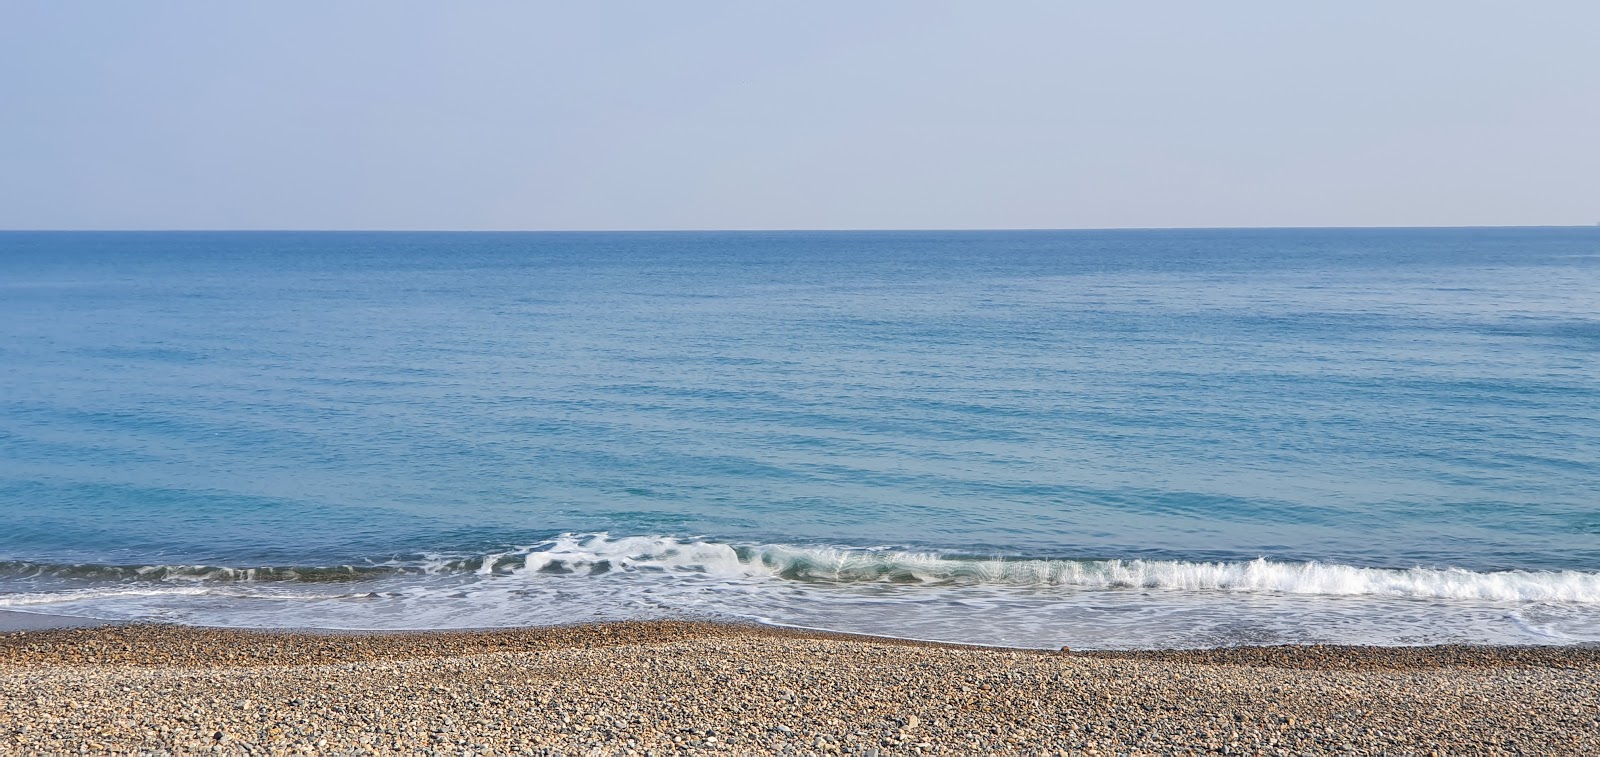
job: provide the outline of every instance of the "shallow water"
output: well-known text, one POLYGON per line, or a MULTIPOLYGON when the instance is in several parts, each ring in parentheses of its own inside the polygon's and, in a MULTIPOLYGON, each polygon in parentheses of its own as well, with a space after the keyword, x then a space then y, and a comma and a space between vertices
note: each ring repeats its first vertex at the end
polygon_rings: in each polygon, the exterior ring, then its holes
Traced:
POLYGON ((1600 238, 1600 229, 1516 229, 658 234, 0 233, 0 609, 225 625, 423 628, 566 622, 596 618, 710 616, 978 643, 1112 647, 1313 641, 1549 643, 1600 640, 1600 238))

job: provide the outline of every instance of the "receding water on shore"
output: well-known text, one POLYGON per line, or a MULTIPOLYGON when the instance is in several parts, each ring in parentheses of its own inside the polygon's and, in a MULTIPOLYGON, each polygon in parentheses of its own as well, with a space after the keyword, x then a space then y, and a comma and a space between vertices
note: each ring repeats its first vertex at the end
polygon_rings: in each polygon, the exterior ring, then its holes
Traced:
POLYGON ((748 621, 920 639, 997 645, 1089 648, 1200 647, 1243 643, 1329 643, 1380 644, 1600 642, 1600 573, 1576 571, 1469 571, 1458 569, 1379 569, 1309 563, 1010 559, 879 549, 728 545, 699 539, 567 535, 527 548, 476 556, 431 555, 362 566, 233 568, 195 565, 132 566, 11 564, 0 567, 13 592, 0 597, 0 609, 217 626, 400 630, 503 627, 649 618, 703 618, 748 621))
POLYGON ((1264 643, 1582 643, 1600 639, 1600 289, 1600 228, 1111 232, 538 234, 0 233, 0 611, 213 625, 379 629, 493 627, 635 618, 720 618, 937 640, 1039 647, 1174 647, 1264 643))

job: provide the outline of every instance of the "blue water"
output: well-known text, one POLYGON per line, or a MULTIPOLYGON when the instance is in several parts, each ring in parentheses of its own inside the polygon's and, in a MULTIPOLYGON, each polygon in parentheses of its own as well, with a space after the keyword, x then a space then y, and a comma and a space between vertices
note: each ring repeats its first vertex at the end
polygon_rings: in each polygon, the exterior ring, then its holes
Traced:
POLYGON ((221 625, 403 628, 520 625, 629 617, 715 617, 979 643, 1098 647, 1333 641, 1551 643, 1600 640, 1600 228, 1493 229, 734 233, 0 233, 0 609, 221 625))

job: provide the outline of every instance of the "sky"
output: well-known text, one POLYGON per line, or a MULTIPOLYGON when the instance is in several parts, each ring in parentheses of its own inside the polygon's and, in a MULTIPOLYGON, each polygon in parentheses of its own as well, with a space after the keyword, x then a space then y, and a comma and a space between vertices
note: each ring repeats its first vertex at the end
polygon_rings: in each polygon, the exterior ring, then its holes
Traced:
POLYGON ((851 229, 1554 225, 1600 223, 1600 3, 1551 1, 1133 2, 874 0, 491 2, 154 0, 134 3, 10 0, 0 5, 0 229, 851 229))

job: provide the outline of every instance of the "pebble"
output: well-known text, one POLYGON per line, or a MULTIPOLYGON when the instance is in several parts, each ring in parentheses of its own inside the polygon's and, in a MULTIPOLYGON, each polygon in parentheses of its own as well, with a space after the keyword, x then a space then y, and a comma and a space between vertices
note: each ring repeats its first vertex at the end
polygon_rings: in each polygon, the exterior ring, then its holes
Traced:
POLYGON ((372 634, 257 632, 137 625, 0 634, 0 753, 285 754, 848 754, 861 755, 1013 753, 1152 754, 1600 754, 1600 647, 1267 647, 1185 651, 1069 652, 977 648, 695 622, 636 622, 504 631, 372 634))

